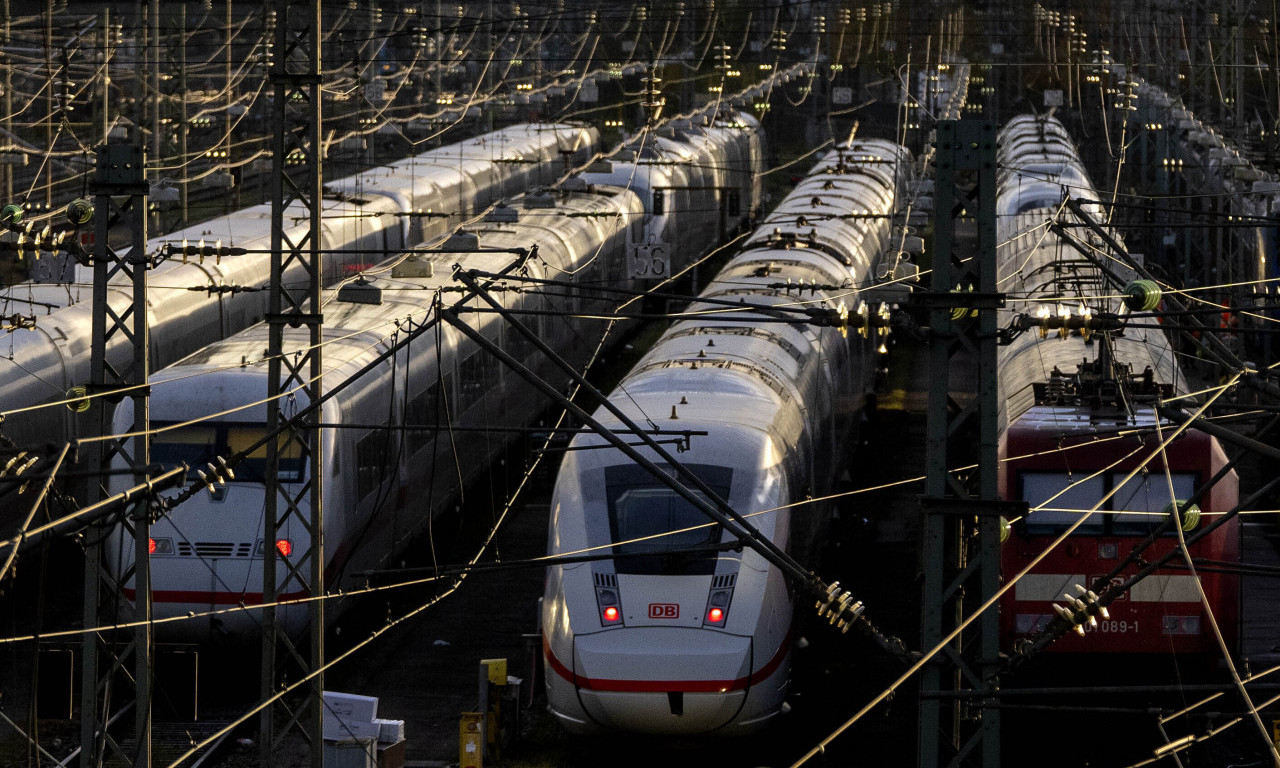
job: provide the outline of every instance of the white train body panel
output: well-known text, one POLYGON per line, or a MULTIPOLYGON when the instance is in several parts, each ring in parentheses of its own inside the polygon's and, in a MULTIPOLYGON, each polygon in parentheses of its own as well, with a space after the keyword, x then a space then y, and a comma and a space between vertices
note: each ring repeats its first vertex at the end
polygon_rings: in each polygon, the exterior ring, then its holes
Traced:
MULTIPOLYGON (((346 278, 404 249, 441 234, 501 198, 521 192, 532 183, 553 180, 566 171, 566 162, 585 162, 596 148, 598 133, 586 127, 523 124, 425 152, 385 168, 327 183, 323 211, 324 274, 327 284, 346 278), (409 216, 422 210, 445 214, 438 217, 409 216)), ((269 281, 271 206, 264 203, 148 241, 148 254, 158 254, 166 244, 217 243, 249 249, 244 255, 205 259, 173 257, 149 272, 148 309, 152 369, 157 370, 192 352, 262 320, 269 293, 265 290, 218 294, 204 289, 226 285, 263 290, 269 281)), ((89 427, 61 406, 21 410, 64 399, 68 388, 89 383, 91 269, 76 267, 76 283, 65 285, 20 284, 0 291, 0 303, 9 312, 37 315, 37 328, 12 331, 0 367, 0 413, 5 413, 4 433, 20 442, 79 436, 89 427)), ((285 213, 292 241, 299 241, 305 226, 305 211, 297 203, 285 213)), ((122 367, 133 353, 120 336, 108 348, 108 360, 122 367)), ((119 315, 132 303, 127 285, 112 291, 111 306, 119 315)), ((285 280, 301 275, 296 266, 285 280)))
MULTIPOLYGON (((608 729, 653 734, 745 733, 762 727, 779 713, 789 677, 794 598, 781 573, 750 548, 696 556, 672 552, 727 543, 727 534, 595 434, 583 434, 566 455, 552 497, 548 555, 612 554, 613 558, 549 567, 542 607, 542 630, 549 709, 569 731, 582 733, 608 729)), ((806 561, 815 547, 825 510, 791 503, 824 493, 835 477, 843 444, 875 370, 869 340, 827 327, 764 322, 763 317, 696 301, 689 311, 709 313, 675 323, 620 384, 610 401, 641 425, 653 418, 665 428, 703 430, 676 458, 775 543, 806 561)), ((836 309, 869 283, 876 260, 886 247, 899 176, 907 172, 907 151, 887 142, 867 141, 826 158, 765 221, 701 296, 759 304, 836 309), (821 285, 802 297, 775 286, 788 280, 821 285)), ((595 416, 613 429, 622 425, 602 408, 595 416)), ((650 460, 660 461, 650 448, 640 449, 650 460)))
MULTIPOLYGON (((340 426, 322 430, 327 589, 360 587, 359 572, 396 566, 405 547, 436 514, 455 505, 459 484, 473 481, 510 442, 510 434, 416 432, 378 429, 368 425, 454 425, 466 428, 530 424, 549 404, 492 356, 448 325, 423 335, 324 406, 323 423, 340 426)), ((254 467, 265 459, 255 453, 222 492, 200 494, 151 527, 151 536, 167 551, 151 555, 154 616, 171 620, 156 627, 160 639, 253 641, 256 637, 262 591, 262 556, 274 549, 262 544, 264 487, 254 467)), ((261 323, 194 353, 152 377, 153 464, 202 466, 215 456, 230 456, 262 435, 267 413, 258 403, 266 397, 268 328, 261 323)), ((539 249, 525 269, 530 278, 555 279, 570 273, 580 285, 627 286, 627 254, 647 239, 645 202, 629 189, 601 185, 517 198, 515 223, 482 223, 471 227, 483 249, 539 249)), ((437 289, 457 287, 452 265, 497 272, 516 257, 505 253, 460 252, 432 255, 433 278, 394 276, 388 265, 365 273, 372 286, 382 290, 380 305, 347 303, 330 293, 324 308, 326 391, 355 373, 387 349, 398 321, 424 322, 437 289)), ((555 311, 555 315, 522 315, 519 319, 567 359, 580 366, 594 349, 606 322, 570 316, 617 305, 586 295, 570 296, 553 289, 547 297, 537 291, 494 293, 508 308, 555 311)), ((545 359, 494 313, 463 313, 463 319, 547 379, 560 379, 545 359)), ((133 558, 133 542, 118 532, 113 542, 115 567, 125 574, 133 558)), ((301 632, 309 616, 306 604, 285 608, 281 615, 288 631, 301 632)), ((306 329, 285 329, 285 350, 307 344, 306 329)), ((127 401, 116 411, 116 430, 127 430, 133 418, 127 401)), ((686 247, 673 251, 673 264, 680 268, 699 255, 686 247)), ((302 531, 282 531, 294 544, 294 557, 306 549, 302 531)), ((347 603, 334 600, 327 607, 327 617, 338 617, 347 603)), ((278 587, 285 599, 303 596, 283 580, 278 587)), ((307 406, 296 394, 285 406, 286 414, 307 406)), ((446 305, 459 294, 444 293, 446 305)))

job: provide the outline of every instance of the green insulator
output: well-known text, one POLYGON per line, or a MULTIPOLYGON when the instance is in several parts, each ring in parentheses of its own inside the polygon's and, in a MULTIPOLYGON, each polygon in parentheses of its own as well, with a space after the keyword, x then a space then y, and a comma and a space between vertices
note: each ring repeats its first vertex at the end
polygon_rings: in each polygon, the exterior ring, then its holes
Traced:
POLYGON ((84 198, 79 198, 72 201, 68 204, 65 212, 68 220, 73 226, 81 226, 88 223, 92 220, 94 213, 94 208, 92 202, 84 198))
MULTIPOLYGON (((1182 531, 1188 533, 1196 529, 1200 523, 1201 515, 1201 510, 1197 504, 1189 504, 1184 501, 1178 501, 1176 512, 1182 531)), ((1166 505, 1164 512, 1166 514, 1172 514, 1176 511, 1173 503, 1166 505)))
POLYGON ((1011 523, 1004 517, 1002 515, 999 519, 999 531, 1000 543, 1003 544, 1007 541, 1010 536, 1011 530, 1011 523))
POLYGON ((0 224, 6 228, 12 228, 21 223, 24 216, 24 210, 21 205, 13 204, 7 204, 0 211, 0 224))
POLYGON ((82 413, 88 410, 90 406, 90 402, 87 396, 87 387, 78 385, 67 390, 66 395, 66 404, 69 409, 76 413, 82 413))
POLYGON ((1127 307, 1133 311, 1152 311, 1157 307, 1161 299, 1161 291, 1159 287, 1154 281, 1144 279, 1131 282, 1124 289, 1125 296, 1124 301, 1127 307))

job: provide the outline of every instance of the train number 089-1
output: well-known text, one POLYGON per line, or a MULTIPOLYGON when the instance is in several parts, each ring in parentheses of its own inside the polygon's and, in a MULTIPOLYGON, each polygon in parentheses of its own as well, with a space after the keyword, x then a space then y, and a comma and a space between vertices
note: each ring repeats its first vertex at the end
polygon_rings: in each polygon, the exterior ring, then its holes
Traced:
POLYGON ((1092 624, 1085 624, 1085 632, 1116 633, 1127 633, 1131 632, 1136 633, 1139 631, 1139 621, 1116 620, 1100 620, 1095 628, 1092 624))

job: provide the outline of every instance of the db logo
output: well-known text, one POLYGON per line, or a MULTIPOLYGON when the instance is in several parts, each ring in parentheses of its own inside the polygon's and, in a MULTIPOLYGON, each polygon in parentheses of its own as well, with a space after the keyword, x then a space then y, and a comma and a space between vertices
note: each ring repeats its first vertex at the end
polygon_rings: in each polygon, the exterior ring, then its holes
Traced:
POLYGON ((648 614, 650 619, 675 619, 679 617, 679 604, 655 603, 651 603, 648 607, 648 614))

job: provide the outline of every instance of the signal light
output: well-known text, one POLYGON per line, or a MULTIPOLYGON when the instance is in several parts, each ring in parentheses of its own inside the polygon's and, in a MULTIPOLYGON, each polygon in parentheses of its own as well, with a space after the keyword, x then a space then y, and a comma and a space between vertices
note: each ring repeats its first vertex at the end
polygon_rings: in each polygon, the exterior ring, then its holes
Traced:
POLYGON ((293 548, 290 540, 286 539, 279 539, 276 543, 276 549, 281 556, 286 557, 290 556, 293 548))
POLYGON ((710 625, 723 626, 732 596, 732 588, 723 588, 714 590, 710 593, 705 614, 704 625, 710 625))
POLYGON ((617 622, 620 618, 619 611, 616 606, 606 606, 603 611, 604 622, 611 623, 617 622))
POLYGON ((154 538, 149 538, 149 542, 148 546, 149 554, 155 554, 157 547, 156 542, 154 538))

